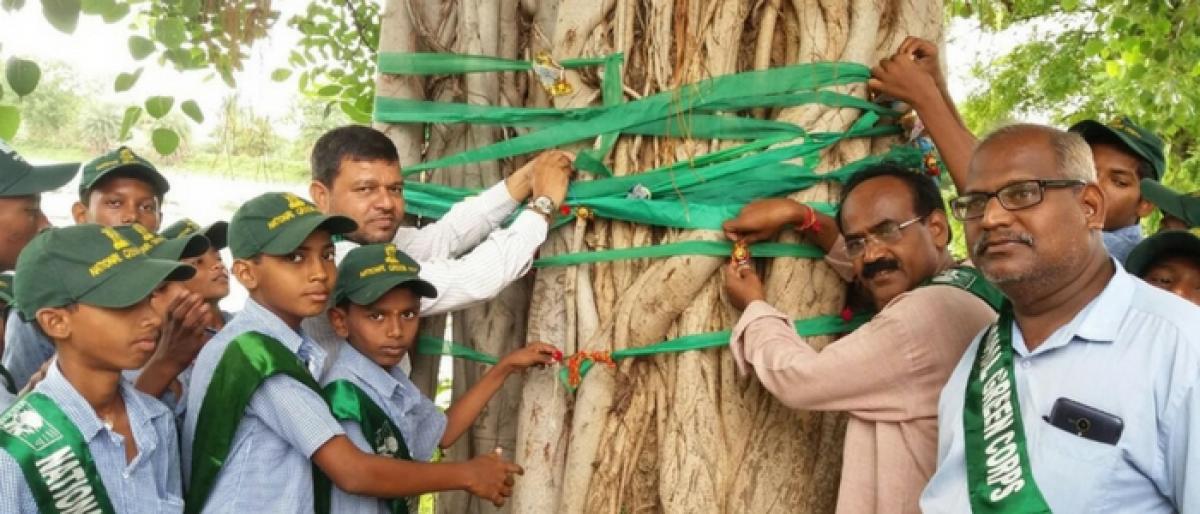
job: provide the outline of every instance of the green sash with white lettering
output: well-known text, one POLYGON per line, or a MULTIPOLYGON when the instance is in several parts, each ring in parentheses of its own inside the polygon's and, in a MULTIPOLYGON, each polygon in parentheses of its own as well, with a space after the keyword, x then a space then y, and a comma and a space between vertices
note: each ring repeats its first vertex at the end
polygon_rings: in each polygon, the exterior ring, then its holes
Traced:
POLYGON ((200 513, 215 484, 217 476, 227 459, 235 433, 253 394, 267 378, 280 374, 289 376, 320 394, 320 388, 297 356, 277 340, 257 332, 246 332, 233 339, 223 353, 207 388, 198 417, 192 451, 190 483, 186 492, 185 513, 200 513))
POLYGON ((949 268, 925 281, 919 286, 944 285, 955 287, 971 293, 989 305, 994 310, 998 311, 1005 300, 1003 293, 987 281, 978 269, 968 266, 958 266, 949 268))
MULTIPOLYGON (((335 380, 324 387, 324 397, 330 405, 333 416, 340 421, 352 421, 358 423, 365 439, 369 442, 375 454, 406 460, 413 460, 401 433, 382 409, 354 383, 346 380, 335 380)), ((332 484, 327 477, 314 467, 316 513, 321 514, 330 514, 332 484)), ((408 498, 398 498, 387 501, 390 513, 397 514, 407 514, 413 505, 408 498)))
POLYGON ((968 491, 973 513, 1047 513, 1051 511, 1034 480, 1029 459, 1015 380, 1012 341, 1013 313, 1011 304, 1005 301, 1001 308, 998 322, 987 329, 981 340, 968 379, 963 418, 968 491))
POLYGON ((0 445, 19 465, 41 513, 45 514, 70 512, 111 514, 115 512, 83 436, 71 421, 47 395, 35 392, 22 397, 0 416, 0 445))

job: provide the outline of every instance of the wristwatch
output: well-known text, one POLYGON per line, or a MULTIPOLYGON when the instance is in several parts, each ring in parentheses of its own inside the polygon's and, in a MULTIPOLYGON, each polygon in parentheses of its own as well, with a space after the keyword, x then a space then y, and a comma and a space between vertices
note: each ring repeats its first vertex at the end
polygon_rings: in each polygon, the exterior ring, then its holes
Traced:
POLYGON ((540 214, 548 219, 552 219, 555 208, 555 204, 552 199, 546 196, 540 196, 535 198, 529 203, 528 208, 536 213, 540 214))

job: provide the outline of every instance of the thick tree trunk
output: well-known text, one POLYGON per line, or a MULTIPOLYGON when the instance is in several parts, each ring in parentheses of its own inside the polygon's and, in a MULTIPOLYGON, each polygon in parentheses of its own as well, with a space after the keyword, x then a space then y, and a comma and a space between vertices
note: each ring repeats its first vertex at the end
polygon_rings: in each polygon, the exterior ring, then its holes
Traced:
MULTIPOLYGON (((512 513, 727 512, 832 512, 840 473, 844 418, 837 414, 792 411, 779 404, 753 378, 737 376, 727 349, 625 361, 614 369, 596 366, 573 397, 555 379, 556 370, 529 371, 523 384, 509 384, 521 396, 498 398, 473 432, 471 442, 451 455, 464 458, 502 446, 527 470, 513 491, 512 513), (520 419, 513 446, 510 419, 520 419)), ((624 52, 623 82, 627 96, 643 96, 718 75, 821 60, 841 60, 870 64, 889 55, 907 34, 941 41, 942 6, 940 0, 457 0, 389 0, 388 15, 418 17, 418 21, 385 18, 383 41, 393 49, 442 50, 526 58, 546 49, 558 59, 624 52), (393 42, 394 31, 417 31, 408 48, 393 42)), ((647 345, 672 337, 729 328, 738 315, 724 303, 717 271, 723 258, 683 256, 539 270, 533 280, 526 339, 558 343, 567 354, 580 350, 608 350, 647 345)), ((434 81, 402 89, 381 79, 380 94, 511 105, 571 107, 599 103, 597 73, 567 73, 575 93, 551 99, 522 74, 483 75, 434 81)), ((844 303, 845 286, 821 261, 779 258, 765 265, 768 301, 795 317, 836 314, 844 303)), ((614 221, 579 221, 552 233, 541 255, 587 250, 634 247, 676 241, 721 239, 720 233, 670 230, 614 221)), ((498 354, 519 340, 527 285, 510 289, 499 301, 455 315, 454 338, 498 354)), ((617 175, 628 175, 722 148, 720 142, 631 136, 619 138, 608 163, 617 175)), ((812 131, 844 131, 858 117, 858 110, 813 105, 786 109, 763 109, 755 114, 793 123, 812 131)), ((485 127, 436 127, 423 156, 429 158, 493 141, 501 132, 485 127)), ((828 171, 886 148, 886 141, 849 140, 824 151, 819 171, 828 171)), ((456 186, 478 186, 499 178, 502 168, 479 166, 436 172, 456 186)), ((792 195, 803 201, 833 201, 837 187, 821 185, 792 195)), ((459 498, 443 502, 442 512, 479 512, 482 505, 459 498)), ((472 377, 456 386, 458 391, 482 370, 459 364, 455 375, 472 377)), ((855 84, 841 91, 865 97, 865 86, 855 84)), ((832 341, 827 336, 808 341, 820 348, 832 341)))

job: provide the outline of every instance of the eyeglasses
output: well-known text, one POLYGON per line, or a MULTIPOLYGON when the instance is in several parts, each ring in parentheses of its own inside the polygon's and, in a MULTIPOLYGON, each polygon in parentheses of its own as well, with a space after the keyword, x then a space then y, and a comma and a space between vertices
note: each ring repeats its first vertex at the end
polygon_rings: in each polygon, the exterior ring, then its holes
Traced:
POLYGON ((902 230, 925 218, 924 214, 900 223, 889 220, 881 223, 870 229, 865 235, 844 237, 844 242, 847 254, 852 259, 859 257, 865 252, 869 241, 885 244, 898 242, 902 235, 902 230))
POLYGON ((1044 190, 1050 188, 1071 188, 1085 185, 1084 181, 1071 179, 1069 180, 1029 180, 1012 183, 992 193, 979 192, 966 194, 953 199, 950 203, 952 213, 954 217, 962 221, 970 221, 979 219, 983 217, 991 198, 997 198, 1001 206, 1007 210, 1012 211, 1024 209, 1040 204, 1044 198, 1044 190))

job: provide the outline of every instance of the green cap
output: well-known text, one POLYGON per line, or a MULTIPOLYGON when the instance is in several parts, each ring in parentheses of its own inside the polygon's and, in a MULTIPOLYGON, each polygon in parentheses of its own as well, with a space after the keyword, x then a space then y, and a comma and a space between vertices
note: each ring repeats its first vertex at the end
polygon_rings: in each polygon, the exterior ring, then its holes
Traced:
POLYGON ((1158 233, 1145 239, 1134 248, 1125 260, 1125 269, 1136 276, 1143 276, 1149 269, 1153 265, 1166 254, 1179 254, 1188 255, 1200 259, 1200 229, 1193 229, 1189 230, 1169 230, 1158 233))
POLYGON ((219 250, 227 247, 227 236, 229 223, 224 221, 217 221, 205 228, 203 228, 191 219, 185 218, 160 231, 160 234, 164 237, 171 239, 197 234, 202 234, 207 238, 212 248, 219 250))
POLYGON ((81 197, 85 195, 104 177, 114 172, 119 171, 125 172, 150 184, 160 198, 169 191, 169 183, 161 173, 147 160, 137 155, 127 147, 123 146, 90 161, 83 166, 79 189, 81 197))
POLYGON ((177 262, 152 258, 114 228, 91 224, 49 229, 37 235, 21 252, 16 265, 14 296, 24 319, 32 320, 39 309, 79 303, 117 309, 131 306, 145 299, 164 281, 188 280, 195 274, 194 268, 177 262))
POLYGON ((71 180, 79 170, 79 163, 33 166, 26 161, 4 141, 0 138, 0 197, 10 197, 37 194, 58 189, 71 180))
POLYGON ((210 242, 201 234, 195 234, 178 238, 168 239, 151 231, 142 225, 136 224, 115 227, 121 235, 127 239, 135 246, 152 258, 176 261, 200 256, 209 248, 210 242))
POLYGON ((0 274, 0 302, 2 302, 9 307, 13 306, 15 302, 13 294, 13 274, 0 274))
POLYGON ((318 229, 326 230, 331 234, 342 234, 352 232, 357 229, 357 224, 349 218, 338 215, 324 215, 310 202, 290 193, 265 193, 245 203, 234 214, 228 227, 228 241, 232 256, 236 259, 245 259, 259 254, 282 255, 293 251, 311 234, 318 229))
POLYGON ((402 285, 409 287, 419 296, 432 298, 437 296, 436 287, 419 277, 420 267, 412 258, 397 249, 393 243, 360 246, 353 249, 345 256, 338 268, 338 275, 331 302, 333 306, 347 301, 360 305, 368 305, 373 303, 390 290, 402 285))
POLYGON ((1190 193, 1179 193, 1155 181, 1143 179, 1140 183, 1141 192, 1144 197, 1165 213, 1180 219, 1186 223, 1189 228, 1200 226, 1200 191, 1194 191, 1190 193))
POLYGON ((1160 180, 1165 171, 1164 143, 1158 136, 1138 125, 1125 116, 1119 116, 1106 124, 1093 120, 1085 120, 1070 126, 1069 131, 1079 133, 1084 139, 1090 143, 1097 137, 1110 136, 1123 143, 1127 150, 1149 163, 1152 171, 1154 180, 1160 180))

